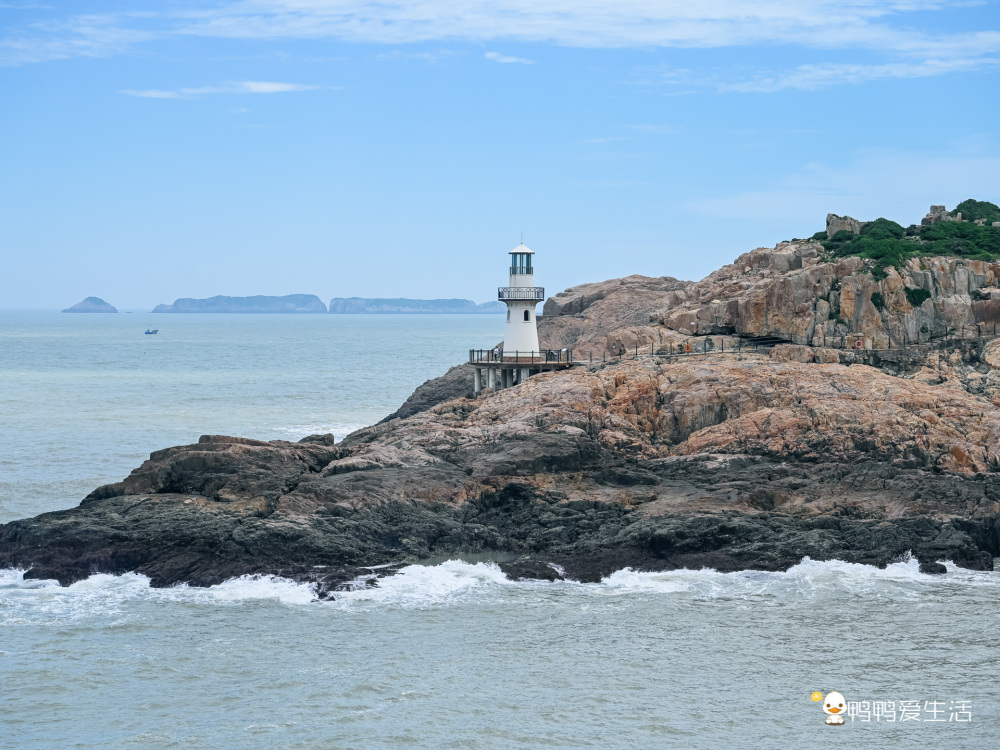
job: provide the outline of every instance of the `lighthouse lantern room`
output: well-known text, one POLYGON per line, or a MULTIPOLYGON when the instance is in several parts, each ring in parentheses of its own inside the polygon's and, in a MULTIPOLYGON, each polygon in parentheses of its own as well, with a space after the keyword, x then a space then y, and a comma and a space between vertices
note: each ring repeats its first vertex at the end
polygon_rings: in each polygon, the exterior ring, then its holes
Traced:
POLYGON ((503 350, 504 359, 510 357, 531 356, 539 353, 539 347, 536 323, 536 304, 544 300, 544 288, 534 286, 533 252, 522 243, 510 252, 511 260, 509 279, 509 286, 498 288, 498 299, 507 305, 507 319, 503 350))

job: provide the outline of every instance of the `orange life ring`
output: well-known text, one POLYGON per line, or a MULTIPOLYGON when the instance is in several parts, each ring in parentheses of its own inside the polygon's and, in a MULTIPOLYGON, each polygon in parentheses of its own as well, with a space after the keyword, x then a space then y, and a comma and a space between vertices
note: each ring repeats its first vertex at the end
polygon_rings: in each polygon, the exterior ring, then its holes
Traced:
POLYGON ((685 353, 689 353, 692 351, 692 347, 690 343, 685 343, 684 348, 683 348, 685 353))
POLYGON ((854 348, 858 349, 862 349, 864 347, 864 343, 863 339, 857 339, 854 345, 854 348))

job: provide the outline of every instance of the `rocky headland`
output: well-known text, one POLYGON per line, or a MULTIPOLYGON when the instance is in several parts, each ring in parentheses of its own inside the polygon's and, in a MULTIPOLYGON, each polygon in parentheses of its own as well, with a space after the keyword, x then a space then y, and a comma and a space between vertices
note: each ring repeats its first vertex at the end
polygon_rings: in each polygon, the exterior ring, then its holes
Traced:
POLYGON ((925 572, 944 572, 940 560, 975 569, 991 569, 1000 549, 1000 342, 992 328, 1000 319, 1000 262, 951 256, 914 256, 892 267, 870 258, 837 256, 837 244, 811 238, 754 250, 698 282, 634 276, 572 288, 548 300, 538 326, 543 347, 573 348, 586 364, 531 378, 521 385, 472 398, 472 367, 462 364, 420 387, 395 414, 336 443, 330 435, 310 436, 296 443, 204 435, 198 443, 155 452, 125 480, 96 489, 78 507, 0 526, 0 565, 28 568, 27 576, 71 582, 98 572, 144 572, 158 586, 182 582, 206 586, 243 573, 277 574, 315 583, 320 595, 372 581, 402 564, 472 553, 489 554, 511 577, 597 579, 625 566, 648 570, 691 568, 783 570, 806 557, 883 565, 913 554, 925 572))

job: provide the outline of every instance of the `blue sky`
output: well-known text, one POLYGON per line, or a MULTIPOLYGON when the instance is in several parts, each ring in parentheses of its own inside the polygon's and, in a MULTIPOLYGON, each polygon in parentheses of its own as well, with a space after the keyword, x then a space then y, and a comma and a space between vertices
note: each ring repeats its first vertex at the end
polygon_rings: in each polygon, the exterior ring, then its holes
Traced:
POLYGON ((968 196, 1000 202, 1000 6, 999 2, 770 0, 684 2, 643 0, 248 0, 209 2, 40 2, 0 0, 0 307, 59 308, 95 294, 124 309, 142 309, 183 296, 308 293, 320 295, 492 299, 521 232, 537 254, 537 277, 551 294, 573 284, 636 273, 698 279, 746 250, 822 230, 826 212, 917 223, 932 202, 953 205, 968 196))

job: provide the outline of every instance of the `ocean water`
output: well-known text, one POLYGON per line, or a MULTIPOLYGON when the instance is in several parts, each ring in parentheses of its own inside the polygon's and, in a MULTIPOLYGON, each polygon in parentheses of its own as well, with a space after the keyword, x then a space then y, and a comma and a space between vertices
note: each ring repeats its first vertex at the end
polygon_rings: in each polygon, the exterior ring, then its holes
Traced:
POLYGON ((467 358, 470 347, 491 346, 504 337, 502 315, 354 315, 72 314, 0 311, 0 522, 75 505, 98 485, 122 479, 156 449, 195 442, 201 434, 224 434, 263 439, 296 440, 311 433, 332 432, 339 438, 394 411, 419 384, 467 358), (146 328, 159 329, 157 335, 144 335, 146 328))
MULTIPOLYGON (((24 581, 21 571, 0 571, 0 748, 994 748, 1000 723, 999 574, 950 569, 945 577, 921 575, 914 560, 879 569, 837 562, 804 561, 785 573, 687 571, 653 574, 622 570, 596 584, 511 582, 490 562, 456 560, 409 567, 375 587, 319 603, 307 586, 272 578, 240 578, 209 588, 152 589, 141 575, 97 575, 66 588, 47 581, 24 581), (843 692, 855 716, 832 728, 810 692, 843 692)), ((214 433, 293 439, 318 430, 342 434, 392 411, 417 384, 463 358, 468 348, 497 340, 502 322, 489 316, 62 316, 46 313, 0 313, 0 512, 3 520, 71 506, 96 485, 121 478, 152 450, 214 433), (157 337, 142 335, 146 326, 161 328, 157 337)))

